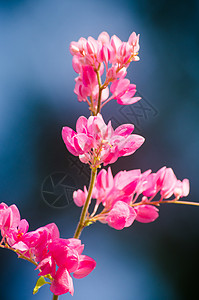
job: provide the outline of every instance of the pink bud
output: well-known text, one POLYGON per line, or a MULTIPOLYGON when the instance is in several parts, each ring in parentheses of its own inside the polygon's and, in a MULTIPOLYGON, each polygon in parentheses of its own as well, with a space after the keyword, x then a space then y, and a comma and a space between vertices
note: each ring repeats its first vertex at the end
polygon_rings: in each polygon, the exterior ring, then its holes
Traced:
POLYGON ((84 205, 88 194, 86 187, 84 185, 84 193, 83 191, 79 189, 76 191, 74 191, 73 195, 73 199, 76 205, 80 207, 84 205))
POLYGON ((159 215, 158 212, 159 211, 155 206, 149 205, 137 205, 139 206, 135 206, 134 208, 137 214, 136 219, 138 221, 144 223, 148 223, 152 222, 157 219, 159 215))

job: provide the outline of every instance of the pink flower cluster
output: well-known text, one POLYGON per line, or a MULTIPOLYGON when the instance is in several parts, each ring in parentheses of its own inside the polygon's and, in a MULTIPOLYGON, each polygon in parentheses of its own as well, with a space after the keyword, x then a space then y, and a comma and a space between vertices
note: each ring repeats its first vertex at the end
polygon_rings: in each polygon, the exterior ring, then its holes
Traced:
POLYGON ((78 42, 71 42, 70 47, 70 51, 73 56, 73 69, 80 75, 75 79, 76 83, 74 91, 77 95, 79 101, 87 101, 90 107, 91 111, 96 112, 99 98, 99 93, 101 93, 101 102, 107 101, 106 103, 112 99, 116 99, 119 104, 126 105, 134 103, 141 99, 140 97, 134 97, 136 91, 136 87, 134 84, 130 84, 129 80, 125 78, 127 71, 126 71, 131 62, 139 60, 138 54, 139 48, 139 35, 136 35, 134 31, 130 36, 127 42, 122 42, 115 34, 110 38, 107 32, 102 32, 96 40, 89 36, 87 40, 84 38, 80 38, 78 42), (103 85, 101 83, 101 77, 104 73, 105 68, 106 70, 106 78, 103 85), (108 85, 112 82, 110 90, 112 95, 108 100, 109 94, 109 90, 108 85))
POLYGON ((87 118, 83 116, 79 117, 76 124, 76 131, 68 127, 63 127, 62 136, 68 151, 79 158, 82 162, 90 165, 91 171, 91 176, 89 188, 84 187, 83 191, 79 189, 73 193, 73 198, 76 205, 83 208, 77 228, 73 238, 63 240, 56 225, 52 223, 29 232, 29 224, 25 219, 21 219, 18 208, 14 205, 8 206, 4 203, 0 203, 0 228, 2 237, 0 247, 10 249, 17 253, 19 257, 27 260, 33 263, 39 271, 40 277, 36 286, 36 292, 40 282, 49 283, 51 292, 55 295, 61 295, 68 292, 73 296, 74 290, 72 277, 77 278, 82 278, 88 275, 96 266, 95 260, 83 254, 84 247, 79 239, 82 230, 87 226, 97 221, 103 222, 118 230, 131 226, 134 220, 144 223, 148 223, 157 219, 159 215, 158 206, 162 203, 188 203, 183 201, 178 201, 180 197, 186 197, 189 193, 189 180, 185 179, 181 181, 177 179, 172 169, 164 167, 154 173, 150 170, 143 172, 139 169, 127 171, 121 171, 113 177, 111 168, 103 169, 97 174, 98 168, 116 162, 119 157, 131 155, 144 143, 144 137, 132 133, 135 125, 129 124, 122 124, 114 130, 110 120, 107 126, 100 113, 105 104, 114 99, 121 105, 128 105, 139 101, 141 97, 135 97, 136 86, 126 79, 127 69, 132 61, 139 60, 138 54, 139 48, 139 35, 132 33, 127 42, 122 42, 115 34, 110 38, 107 32, 102 32, 96 40, 90 36, 87 40, 81 37, 78 42, 70 43, 70 51, 73 56, 73 68, 78 75, 74 91, 77 95, 79 101, 83 101, 88 103, 91 116, 87 118), (90 212, 92 198, 95 202, 94 210, 90 212))
POLYGON ((131 134, 135 127, 131 124, 124 124, 118 127, 114 131, 111 125, 111 121, 106 125, 101 115, 97 113, 97 116, 91 116, 87 119, 86 117, 82 116, 77 120, 76 127, 76 132, 68 127, 64 127, 62 131, 62 136, 65 144, 67 148, 73 155, 78 156, 83 163, 88 163, 93 166, 98 166, 103 163, 105 165, 113 163, 121 156, 127 156, 133 153, 144 143, 144 139, 141 135, 131 134))
MULTIPOLYGON (((182 181, 177 179, 172 169, 164 167, 157 172, 153 174, 150 169, 143 173, 142 174, 140 169, 128 171, 121 171, 113 177, 110 166, 107 171, 104 169, 100 171, 97 177, 94 189, 93 188, 92 198, 96 200, 96 205, 93 213, 90 218, 92 222, 98 220, 116 229, 122 229, 125 227, 129 227, 135 219, 140 222, 147 223, 154 221, 158 216, 158 210, 155 205, 159 205, 164 199, 167 199, 174 195, 174 201, 189 194, 189 182, 187 178, 182 181), (99 214, 95 215, 96 212, 101 202, 104 208, 99 214), (157 201, 152 201, 153 199, 159 192, 161 198, 157 201), (136 202, 139 196, 141 197, 141 202, 136 202)), ((77 206, 81 206, 85 203, 88 193, 86 187, 84 187, 84 191, 80 190, 80 189, 74 192, 73 197, 74 201, 77 206)))
POLYGON ((32 262, 39 263, 36 269, 40 270, 39 276, 50 275, 52 277, 50 291, 56 295, 60 295, 68 292, 73 295, 74 290, 71 272, 75 278, 82 278, 88 275, 96 266, 96 262, 91 258, 82 254, 84 247, 79 239, 72 238, 70 239, 61 239, 57 226, 53 223, 49 224, 34 231, 28 233, 29 223, 24 219, 21 220, 18 208, 14 205, 8 206, 4 203, 0 203, 0 227, 2 238, 0 245, 3 247, 15 250, 21 258, 32 260, 32 262))

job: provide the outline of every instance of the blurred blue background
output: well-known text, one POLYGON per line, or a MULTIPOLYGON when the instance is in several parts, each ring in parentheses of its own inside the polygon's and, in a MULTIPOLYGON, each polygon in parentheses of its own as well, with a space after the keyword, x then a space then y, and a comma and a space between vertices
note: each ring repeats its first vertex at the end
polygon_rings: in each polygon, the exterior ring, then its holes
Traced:
MULTIPOLYGON (((133 31, 141 34, 140 43, 141 47, 140 54, 141 60, 130 67, 128 77, 132 83, 136 83, 138 92, 144 99, 134 106, 123 109, 113 101, 106 106, 103 112, 105 120, 112 119, 115 125, 131 122, 135 124, 137 133, 141 134, 146 138, 146 142, 133 156, 121 159, 112 167, 114 174, 120 170, 136 168, 157 170, 164 165, 172 167, 179 179, 189 178, 191 183, 191 192, 187 200, 198 201, 199 140, 198 136, 199 122, 199 54, 198 24, 199 2, 192 0, 188 1, 170 0, 109 1, 19 0, 0 0, 0 9, 0 163, 1 201, 18 206, 22 216, 29 221, 31 230, 54 221, 59 227, 62 237, 68 238, 72 236, 79 218, 80 210, 72 204, 58 209, 47 204, 42 197, 41 189, 46 177, 57 172, 65 172, 80 188, 88 181, 87 170, 81 173, 80 166, 71 163, 71 156, 66 150, 61 137, 61 128, 66 125, 74 127, 77 119, 80 115, 89 115, 86 104, 78 102, 73 92, 75 73, 72 68, 72 58, 69 52, 70 41, 76 41, 82 36, 86 38, 90 35, 96 38, 102 31, 106 31, 111 35, 116 34, 125 42, 133 31)), ((96 259, 98 268, 84 280, 74 280, 75 292, 73 299, 135 300, 174 300, 193 299, 198 293, 199 211, 197 207, 174 205, 166 205, 160 208, 160 218, 153 223, 147 225, 135 222, 130 228, 118 231, 101 224, 97 224, 85 230, 81 237, 85 247, 84 253, 96 259)), ((37 279, 37 273, 33 266, 24 261, 17 259, 15 255, 6 250, 0 250, 1 271, 0 299, 52 299, 48 286, 43 287, 37 295, 33 296, 32 291, 37 279)), ((68 299, 72 297, 68 293, 59 299, 68 299)))

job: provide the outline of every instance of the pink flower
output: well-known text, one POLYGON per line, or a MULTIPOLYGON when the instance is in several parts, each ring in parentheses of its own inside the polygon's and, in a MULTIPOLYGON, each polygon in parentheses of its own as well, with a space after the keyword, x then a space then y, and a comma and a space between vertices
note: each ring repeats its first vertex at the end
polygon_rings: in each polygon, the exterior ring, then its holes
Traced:
POLYGON ((109 167, 107 172, 105 169, 103 169, 98 173, 93 191, 92 196, 93 198, 97 199, 97 203, 100 204, 100 202, 104 202, 107 197, 112 190, 114 186, 113 176, 111 170, 111 168, 109 167))
POLYGON ((110 167, 109 166, 108 171, 102 169, 97 176, 96 183, 93 192, 92 197, 96 199, 98 205, 101 201, 106 210, 112 209, 115 204, 119 201, 125 202, 130 205, 132 197, 135 192, 141 174, 141 170, 121 171, 113 178, 110 167))
POLYGON ((174 193, 175 197, 179 198, 180 197, 184 197, 188 196, 190 189, 189 180, 187 179, 183 179, 183 181, 177 180, 176 184, 174 188, 174 193))
POLYGON ((19 223, 18 227, 13 229, 9 231, 7 239, 8 244, 15 249, 17 249, 21 251, 27 251, 29 248, 27 244, 26 245, 27 237, 26 239, 26 234, 28 230, 29 226, 28 222, 24 219, 22 219, 19 223))
POLYGON ((136 213, 134 209, 126 203, 121 201, 117 201, 114 205, 110 212, 109 212, 107 217, 106 218, 107 223, 108 221, 108 225, 118 230, 120 230, 124 228, 124 227, 128 227, 131 226, 136 217, 136 213))
POLYGON ((5 206, 7 205, 1 204, 2 208, 0 211, 1 213, 1 220, 0 218, 1 224, 1 232, 2 236, 5 236, 9 234, 9 231, 13 230, 17 228, 20 222, 20 214, 18 209, 15 204, 8 207, 5 206))
POLYGON ((161 196, 165 199, 170 198, 172 195, 174 191, 174 188, 177 182, 177 179, 172 169, 170 168, 166 168, 159 179, 159 181, 158 181, 160 185, 161 191, 161 196))
POLYGON ((85 163, 88 163, 94 166, 94 164, 99 165, 103 163, 106 165, 115 162, 119 157, 133 154, 144 142, 144 138, 138 135, 132 134, 131 133, 135 127, 131 124, 125 124, 120 126, 114 131, 112 127, 110 121, 107 126, 99 113, 97 116, 91 116, 87 119, 82 116, 77 121, 76 127, 77 133, 68 127, 64 127, 62 131, 62 136, 66 146, 69 151, 74 155, 79 156, 80 160, 85 163))
POLYGON ((72 62, 74 70, 80 75, 75 79, 76 83, 74 91, 77 95, 79 101, 87 102, 91 111, 95 113, 97 112, 99 93, 99 88, 100 88, 98 80, 101 81, 100 77, 106 69, 106 74, 104 82, 101 86, 102 88, 100 100, 101 102, 101 108, 112 99, 115 98, 119 104, 124 105, 132 104, 140 100, 140 97, 134 97, 136 90, 136 86, 130 83, 128 79, 124 79, 127 73, 126 71, 131 61, 139 60, 138 56, 139 44, 139 35, 137 36, 134 32, 130 36, 128 42, 122 42, 115 34, 110 38, 107 32, 102 32, 96 41, 93 37, 88 37, 88 39, 80 38, 78 42, 72 42, 70 45, 70 51, 73 56, 72 62), (113 82, 111 87, 113 95, 108 100, 109 93, 109 89, 108 85, 113 82))
POLYGON ((48 246, 52 241, 57 239, 60 236, 59 231, 56 225, 57 224, 52 223, 45 226, 39 228, 32 233, 37 233, 37 238, 33 239, 30 238, 29 241, 29 246, 31 250, 31 252, 37 262, 39 262, 43 260, 47 256, 48 252, 48 246))
POLYGON ((133 195, 136 189, 138 183, 140 179, 141 174, 141 170, 137 169, 136 170, 126 171, 120 171, 119 174, 118 172, 114 178, 114 185, 117 190, 123 191, 124 194, 129 195, 133 195))
POLYGON ((74 249, 68 246, 67 240, 58 238, 60 239, 57 239, 53 241, 53 242, 49 244, 49 251, 54 259, 58 267, 66 268, 70 274, 71 273, 73 272, 78 268, 79 262, 79 255, 76 249, 74 249))
POLYGON ((136 85, 132 84, 129 83, 131 82, 127 79, 125 79, 121 78, 121 79, 114 81, 111 86, 110 90, 113 95, 113 98, 117 100, 117 103, 123 105, 127 105, 135 103, 141 99, 141 97, 132 97, 135 95, 136 91, 136 85))
POLYGON ((54 261, 58 267, 56 273, 50 273, 53 278, 52 284, 50 289, 54 294, 59 295, 69 292, 72 296, 74 291, 72 279, 70 273, 73 273, 74 278, 82 278, 88 275, 96 266, 96 262, 91 258, 85 255, 81 254, 83 250, 84 246, 82 245, 80 240, 72 238, 67 240, 58 238, 49 244, 49 252, 52 257, 45 259, 39 264, 42 268, 45 264, 45 269, 41 271, 44 275, 45 270, 54 271, 54 266, 52 269, 53 263, 50 261, 54 261))

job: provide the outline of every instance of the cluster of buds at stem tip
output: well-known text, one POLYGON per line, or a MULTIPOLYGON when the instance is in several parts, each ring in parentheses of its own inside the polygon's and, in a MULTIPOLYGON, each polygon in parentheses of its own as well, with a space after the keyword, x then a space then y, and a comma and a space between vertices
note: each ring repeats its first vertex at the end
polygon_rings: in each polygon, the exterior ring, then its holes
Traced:
MULTIPOLYGON (((88 218, 89 223, 96 222, 97 220, 119 230, 131 226, 134 220, 144 223, 148 223, 153 221, 159 217, 157 206, 162 203, 169 202, 177 202, 180 197, 186 197, 189 193, 189 180, 185 179, 181 181, 177 179, 172 169, 164 167, 154 174, 149 169, 143 173, 139 169, 127 171, 121 171, 113 177, 110 166, 108 170, 102 169, 97 176, 92 195, 92 199, 96 199, 96 204, 94 210, 88 218), (104 208, 98 213, 98 208, 101 203, 104 208), (154 201, 154 198, 159 194, 159 199, 154 201), (172 196, 173 196, 173 200, 167 200, 172 196)), ((73 197, 74 201, 77 206, 83 206, 86 200, 88 192, 85 186, 83 191, 79 189, 73 193, 73 197)))
POLYGON ((71 42, 70 47, 70 51, 73 56, 73 69, 80 75, 75 79, 76 83, 74 91, 77 95, 79 101, 87 102, 92 113, 96 115, 106 103, 113 99, 117 100, 117 103, 124 105, 132 104, 140 100, 140 97, 134 97, 136 90, 136 84, 130 84, 129 80, 125 78, 127 73, 127 69, 132 61, 138 61, 139 59, 138 55, 139 47, 139 36, 134 32, 131 34, 127 42, 122 42, 115 34, 110 38, 107 32, 102 32, 96 40, 89 36, 87 40, 84 38, 80 38, 78 42, 71 42), (105 79, 103 83, 101 81, 102 74, 105 79), (107 85, 111 84, 110 89, 107 85), (112 95, 109 97, 110 91, 112 95))
POLYGON ((74 290, 73 285, 73 281, 71 275, 72 272, 74 278, 82 278, 88 275, 96 266, 96 262, 92 258, 82 254, 84 247, 80 240, 75 238, 65 239, 60 238, 60 234, 56 224, 52 223, 32 231, 28 232, 29 225, 26 219, 21 219, 19 211, 16 205, 7 206, 5 203, 0 203, 0 227, 2 238, 0 245, 2 248, 6 248, 12 250, 17 253, 18 257, 27 260, 35 265, 37 270, 41 271, 37 274, 50 280, 46 283, 50 284, 50 291, 56 295, 64 294, 68 292, 73 295, 74 290))

